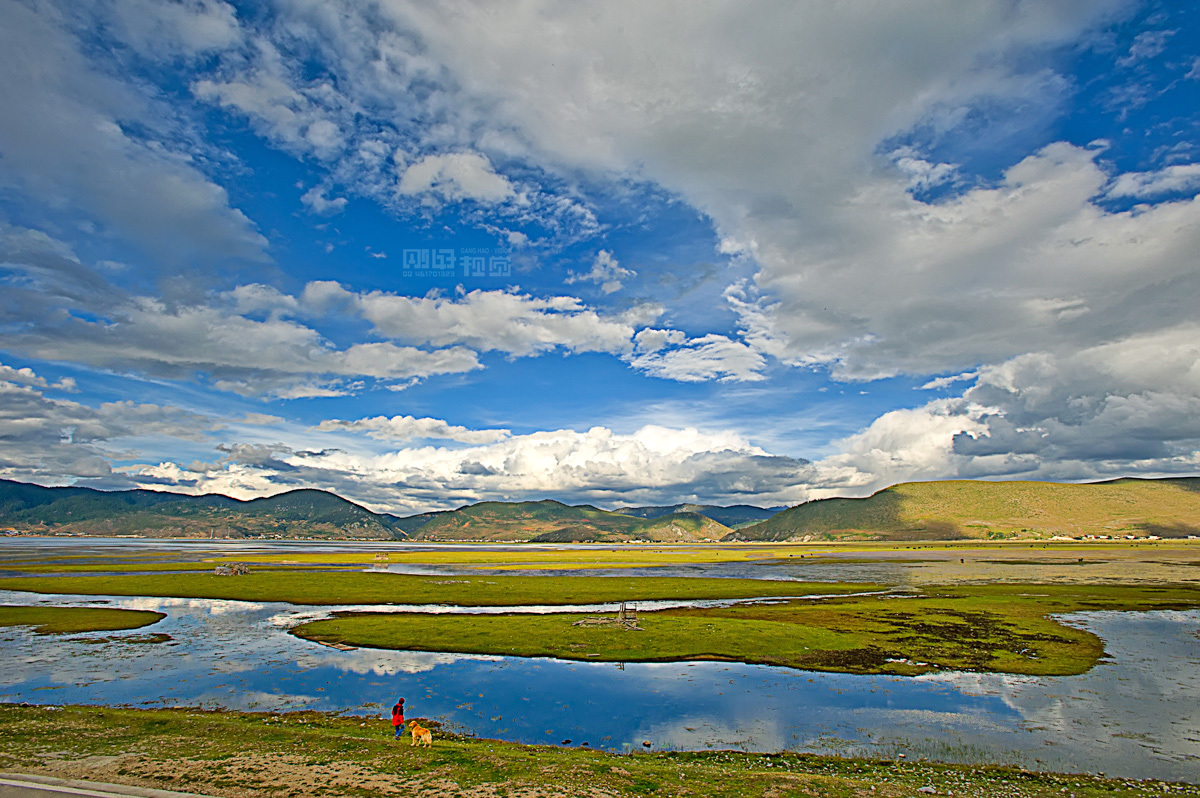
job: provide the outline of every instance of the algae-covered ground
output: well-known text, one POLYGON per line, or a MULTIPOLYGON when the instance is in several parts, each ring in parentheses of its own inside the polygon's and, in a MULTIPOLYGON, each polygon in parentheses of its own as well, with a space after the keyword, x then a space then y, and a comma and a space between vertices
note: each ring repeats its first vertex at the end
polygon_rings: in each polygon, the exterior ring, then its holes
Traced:
POLYGON ((1085 610, 1143 610, 1200 607, 1200 588, 1133 587, 991 586, 935 588, 918 595, 862 596, 639 613, 636 630, 614 623, 591 626, 581 614, 468 616, 425 613, 347 613, 295 627, 293 634, 315 641, 381 648, 522 656, 543 656, 594 661, 727 660, 849 673, 889 673, 907 675, 948 669, 1038 675, 1080 674, 1093 666, 1104 653, 1103 641, 1091 633, 1060 624, 1049 615, 1085 610))
POLYGON ((728 599, 852 592, 880 589, 877 585, 816 583, 746 579, 673 577, 509 576, 449 578, 387 573, 284 570, 233 577, 191 573, 166 574, 150 573, 92 576, 56 576, 0 578, 0 589, 23 591, 93 595, 176 597, 285 602, 312 605, 353 604, 452 604, 462 606, 496 606, 586 604, 627 600, 686 599, 728 599))
POLYGON ((172 709, 154 710, 0 705, 0 771, 33 773, 240 798, 244 796, 380 795, 384 796, 561 797, 588 796, 592 798, 656 795, 742 798, 746 796, 796 796, 897 798, 925 794, 1018 798, 1170 795, 1200 796, 1196 785, 1029 772, 1005 767, 824 757, 802 754, 748 754, 731 751, 606 753, 582 747, 531 746, 448 735, 435 726, 432 748, 413 748, 408 741, 393 742, 387 720, 305 713, 281 715, 172 709))
POLYGON ((32 626, 37 634, 59 634, 102 631, 116 631, 140 628, 150 625, 166 617, 162 612, 101 608, 50 607, 34 606, 16 606, 0 605, 0 627, 19 626, 32 626))

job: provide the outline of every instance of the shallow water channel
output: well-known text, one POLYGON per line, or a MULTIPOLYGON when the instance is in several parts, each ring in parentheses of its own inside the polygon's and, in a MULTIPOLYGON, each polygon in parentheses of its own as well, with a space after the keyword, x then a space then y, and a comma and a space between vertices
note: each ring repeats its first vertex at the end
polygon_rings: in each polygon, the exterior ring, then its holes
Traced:
POLYGON ((727 663, 618 664, 374 650, 339 651, 288 635, 290 626, 343 608, 209 600, 37 595, 0 590, 0 603, 122 607, 163 611, 168 617, 152 627, 122 632, 39 637, 26 628, 0 629, 0 701, 48 704, 81 703, 142 706, 198 706, 244 710, 320 710, 376 717, 381 734, 391 733, 384 716, 398 695, 406 697, 410 715, 437 719, 457 730, 520 742, 580 745, 616 750, 642 749, 645 740, 655 749, 795 750, 933 758, 948 761, 1013 763, 1033 768, 1200 781, 1200 612, 1080 613, 1063 618, 1104 638, 1111 658, 1081 676, 1044 678, 961 673, 919 677, 859 676, 727 663))

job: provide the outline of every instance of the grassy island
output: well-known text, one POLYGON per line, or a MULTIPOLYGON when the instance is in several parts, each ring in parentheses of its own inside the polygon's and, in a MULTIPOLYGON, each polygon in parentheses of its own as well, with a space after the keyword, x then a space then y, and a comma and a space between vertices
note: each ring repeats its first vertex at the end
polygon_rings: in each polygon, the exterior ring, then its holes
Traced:
POLYGON ((827 671, 910 675, 947 669, 1038 675, 1080 674, 1093 666, 1104 653, 1103 642, 1093 634, 1059 623, 1049 616, 1083 610, 1147 610, 1200 607, 1200 589, 1189 587, 1154 587, 989 585, 935 588, 916 594, 860 596, 639 613, 636 629, 607 620, 591 622, 579 614, 450 615, 427 613, 347 613, 296 627, 292 633, 313 641, 379 648, 520 656, 542 656, 591 661, 643 661, 728 660, 827 671))
POLYGON ((281 570, 234 577, 192 573, 164 574, 148 573, 96 576, 59 576, 13 577, 0 580, 0 589, 44 593, 195 598, 282 602, 312 605, 361 604, 439 604, 472 606, 564 605, 664 599, 725 599, 804 596, 813 594, 846 593, 883 589, 879 585, 818 583, 745 579, 677 577, 515 576, 504 575, 440 577, 387 573, 281 570))
POLYGON ((53 607, 33 606, 16 606, 0 605, 0 627, 23 626, 32 626, 37 634, 62 634, 105 631, 120 631, 140 628, 153 624, 166 617, 163 613, 150 611, 100 608, 53 607))

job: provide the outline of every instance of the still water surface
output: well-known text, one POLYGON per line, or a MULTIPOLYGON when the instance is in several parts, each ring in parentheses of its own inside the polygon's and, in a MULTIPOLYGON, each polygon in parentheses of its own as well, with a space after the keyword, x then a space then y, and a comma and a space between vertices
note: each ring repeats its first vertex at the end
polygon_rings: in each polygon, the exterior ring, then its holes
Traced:
POLYGON ((0 629, 0 701, 51 704, 81 703, 144 706, 199 706, 245 710, 310 709, 379 717, 380 734, 391 733, 382 715, 403 694, 413 716, 435 718, 461 731, 522 742, 581 745, 618 750, 641 749, 643 740, 660 749, 732 748, 923 756, 949 761, 1007 762, 1036 768, 1200 781, 1200 612, 1078 613, 1063 620, 1104 637, 1111 659, 1080 676, 1046 678, 980 674, 945 674, 913 678, 832 674, 726 663, 614 664, 374 650, 337 651, 290 636, 288 627, 339 608, 209 600, 36 595, 0 590, 0 603, 122 607, 163 611, 168 617, 154 626, 125 632, 38 637, 25 628, 0 629), (155 632, 171 636, 167 642, 147 642, 155 632))

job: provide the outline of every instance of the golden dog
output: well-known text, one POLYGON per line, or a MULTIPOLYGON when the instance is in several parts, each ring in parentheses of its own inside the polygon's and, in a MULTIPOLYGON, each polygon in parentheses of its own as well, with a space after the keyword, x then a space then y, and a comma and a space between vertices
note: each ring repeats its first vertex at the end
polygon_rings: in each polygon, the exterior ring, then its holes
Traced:
POLYGON ((412 738, 410 745, 417 745, 422 744, 426 747, 430 747, 432 743, 432 735, 430 729, 420 726, 416 721, 410 722, 412 738))

